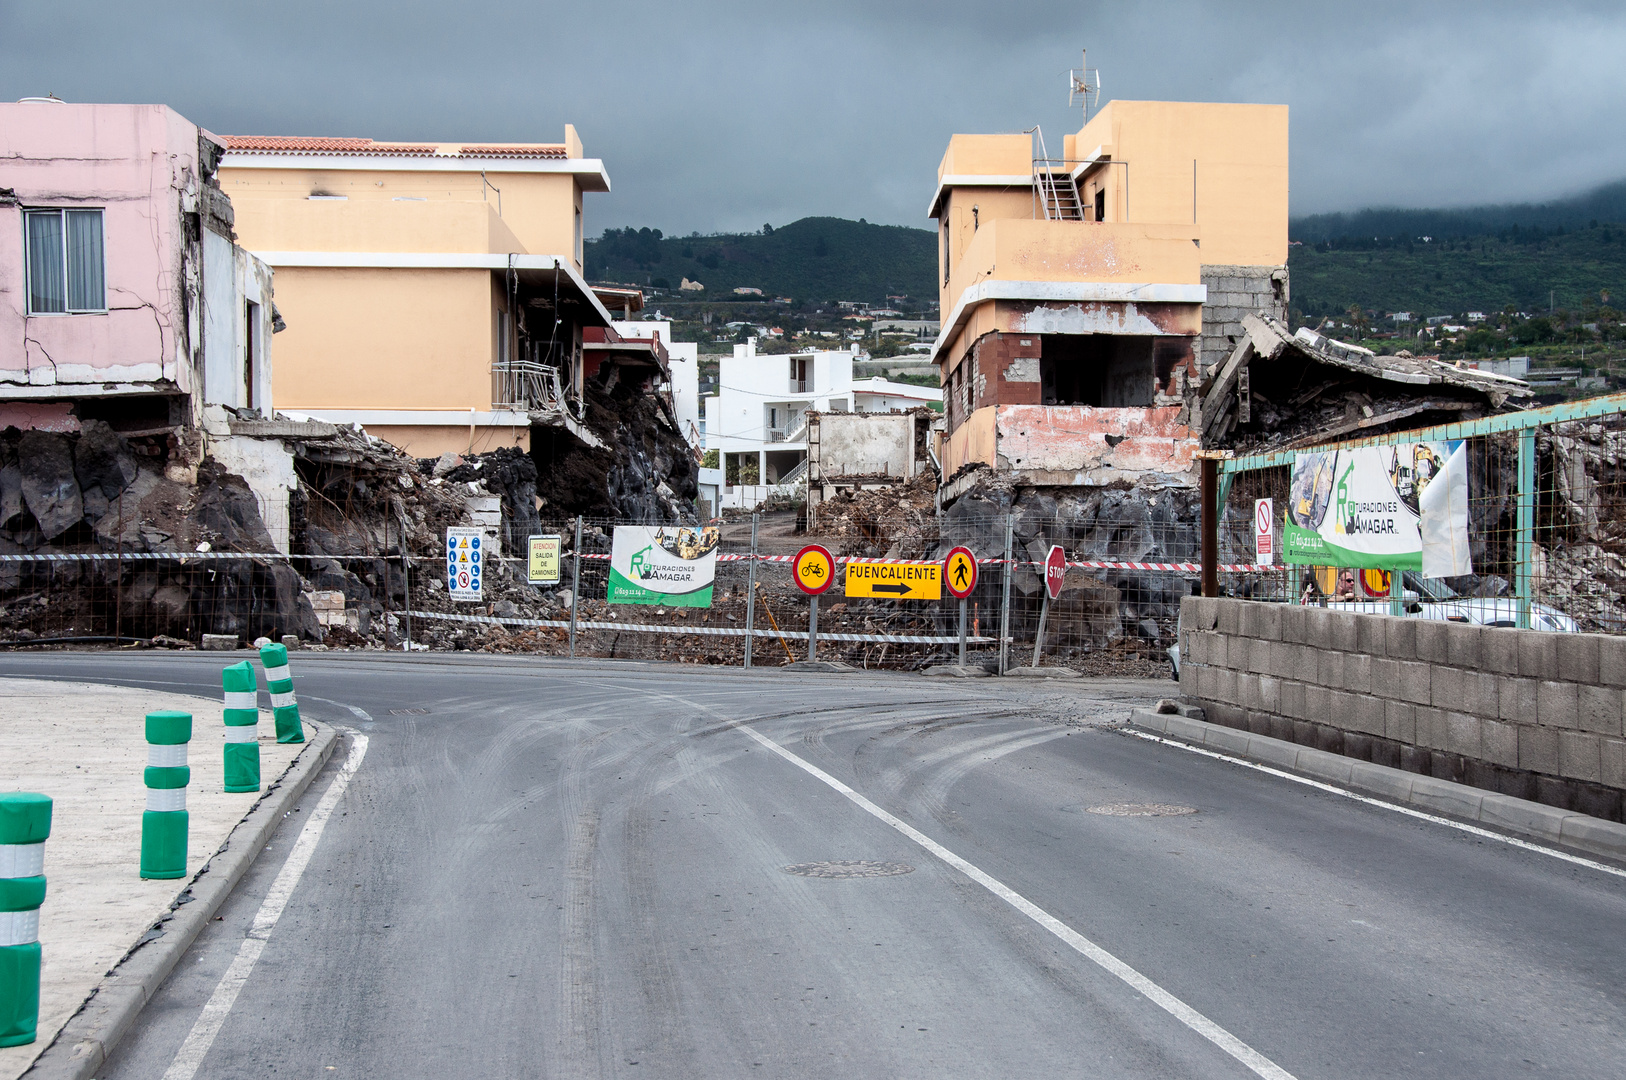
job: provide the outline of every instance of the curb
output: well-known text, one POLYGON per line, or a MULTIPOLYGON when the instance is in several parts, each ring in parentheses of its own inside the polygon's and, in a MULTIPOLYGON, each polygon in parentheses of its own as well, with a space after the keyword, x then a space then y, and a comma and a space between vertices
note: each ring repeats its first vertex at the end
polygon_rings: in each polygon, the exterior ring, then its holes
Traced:
POLYGON ((1626 825, 1437 778, 1429 777, 1175 714, 1162 714, 1134 709, 1129 721, 1132 726, 1207 749, 1286 769, 1431 813, 1464 820, 1530 839, 1536 839, 1626 863, 1626 825))
POLYGON ((30 1080, 88 1080, 95 1075, 178 962, 248 870, 280 822, 307 789, 328 760, 337 741, 337 731, 329 725, 307 720, 316 730, 316 736, 272 784, 176 898, 169 913, 161 917, 99 983, 81 1007, 22 1075, 30 1080))

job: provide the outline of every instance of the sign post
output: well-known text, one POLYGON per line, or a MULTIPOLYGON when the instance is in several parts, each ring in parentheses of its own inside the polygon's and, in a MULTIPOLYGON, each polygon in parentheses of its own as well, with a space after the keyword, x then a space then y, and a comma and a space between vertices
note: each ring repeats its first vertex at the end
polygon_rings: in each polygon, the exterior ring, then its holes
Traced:
POLYGON ((792 566, 794 579, 799 589, 810 597, 808 649, 807 660, 816 660, 817 639, 818 597, 834 583, 835 562, 829 551, 820 545, 808 545, 801 549, 794 558, 792 566))
POLYGON ((955 546, 944 559, 942 577, 944 584, 955 598, 959 600, 959 666, 965 667, 966 658, 967 599, 975 587, 978 573, 975 555, 965 546, 955 546))
POLYGON ((1053 545, 1047 554, 1045 562, 1045 588, 1031 666, 1038 668, 1045 632, 1049 605, 1052 600, 1059 599, 1065 581, 1066 557, 1063 548, 1058 545, 1053 545))

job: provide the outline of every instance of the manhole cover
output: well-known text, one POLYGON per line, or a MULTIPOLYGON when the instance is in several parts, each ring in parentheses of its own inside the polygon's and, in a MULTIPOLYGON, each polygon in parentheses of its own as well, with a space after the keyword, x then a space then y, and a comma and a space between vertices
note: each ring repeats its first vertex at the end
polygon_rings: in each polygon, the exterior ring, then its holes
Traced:
POLYGON ((429 715, 431 711, 427 708, 405 708, 403 709, 394 709, 390 710, 390 715, 429 715))
POLYGON ((1169 804, 1143 803, 1116 803, 1091 806, 1086 808, 1089 813, 1107 816, 1134 817, 1177 816, 1194 814, 1198 812, 1196 808, 1169 804))
POLYGON ((791 865, 782 868, 784 872, 799 876, 832 879, 844 879, 894 876, 912 872, 915 868, 909 864, 897 862, 863 861, 825 861, 791 865))

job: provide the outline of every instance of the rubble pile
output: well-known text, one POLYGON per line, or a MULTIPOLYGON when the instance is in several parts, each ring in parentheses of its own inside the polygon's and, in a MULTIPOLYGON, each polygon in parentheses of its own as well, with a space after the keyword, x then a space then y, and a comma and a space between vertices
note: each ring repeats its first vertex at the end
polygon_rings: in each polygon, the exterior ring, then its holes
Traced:
POLYGON ((269 560, 220 561, 185 557, 212 551, 275 552, 249 485, 211 461, 199 461, 201 445, 173 432, 125 437, 93 418, 71 433, 7 430, 0 434, 0 554, 79 553, 126 555, 177 553, 177 559, 86 562, 0 562, 0 637, 198 637, 200 612, 221 632, 255 636, 277 632, 317 636, 320 630, 297 573, 286 564, 269 560))
POLYGON ((1262 312, 1243 319, 1243 334, 1229 357, 1205 372, 1201 380, 1186 387, 1187 415, 1204 446, 1241 450, 1303 445, 1478 418, 1503 409, 1509 402, 1530 398, 1530 388, 1521 380, 1454 366, 1406 352, 1387 357, 1325 337, 1306 328, 1292 333, 1277 319, 1262 312))
POLYGON ((845 489, 819 505, 815 523, 816 532, 837 555, 879 558, 929 558, 935 550, 938 532, 936 516, 936 475, 925 472, 907 483, 874 490, 845 489))
POLYGON ((585 405, 580 427, 586 429, 583 435, 559 426, 533 426, 531 456, 536 465, 543 512, 555 517, 582 515, 608 517, 631 524, 696 521, 695 500, 698 493, 698 460, 659 397, 643 392, 632 383, 619 383, 607 390, 591 379, 584 386, 585 405))
MULTIPOLYGON (((1626 463, 1626 431, 1617 420, 1613 423, 1581 422, 1560 425, 1538 436, 1537 546, 1532 567, 1532 591, 1537 599, 1577 619, 1583 630, 1626 631, 1626 463)), ((1512 509, 1504 512, 1505 526, 1497 531, 1512 537, 1512 509)))

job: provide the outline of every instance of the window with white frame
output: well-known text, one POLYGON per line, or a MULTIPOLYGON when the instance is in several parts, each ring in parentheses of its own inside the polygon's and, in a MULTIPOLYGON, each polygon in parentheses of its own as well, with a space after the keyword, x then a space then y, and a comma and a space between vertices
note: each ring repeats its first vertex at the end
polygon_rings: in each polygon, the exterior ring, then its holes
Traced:
POLYGON ((25 233, 29 314, 34 315, 106 311, 103 233, 103 211, 99 209, 37 209, 25 211, 25 233))

